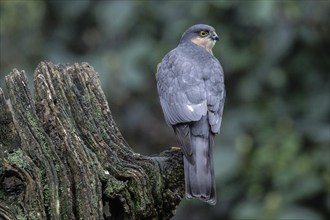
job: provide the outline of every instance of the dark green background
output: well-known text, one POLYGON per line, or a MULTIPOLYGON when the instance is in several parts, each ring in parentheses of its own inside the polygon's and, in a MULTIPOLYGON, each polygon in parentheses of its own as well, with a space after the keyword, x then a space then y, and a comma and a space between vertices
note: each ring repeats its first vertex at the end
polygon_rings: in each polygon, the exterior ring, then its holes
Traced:
POLYGON ((227 96, 221 134, 217 136, 214 154, 218 197, 217 206, 210 206, 199 201, 185 200, 179 205, 175 219, 261 219, 314 220, 325 219, 330 210, 329 137, 329 79, 330 61, 329 56, 330 34, 329 27, 330 1, 167 1, 32 1, 0 0, 0 6, 0 81, 0 87, 5 88, 4 78, 13 68, 24 69, 31 76, 38 63, 43 60, 60 63, 88 62, 99 72, 102 85, 108 99, 114 117, 127 141, 135 151, 144 154, 158 153, 176 144, 172 130, 165 125, 156 90, 155 75, 157 64, 167 52, 176 46, 184 30, 195 23, 206 23, 215 27, 220 38, 214 49, 214 54, 222 63, 225 73, 227 96))

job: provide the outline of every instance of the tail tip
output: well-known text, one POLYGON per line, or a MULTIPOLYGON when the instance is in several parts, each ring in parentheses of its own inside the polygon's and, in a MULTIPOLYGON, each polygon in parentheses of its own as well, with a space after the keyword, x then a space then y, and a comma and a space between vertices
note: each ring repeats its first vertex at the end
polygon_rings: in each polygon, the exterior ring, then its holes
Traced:
POLYGON ((186 198, 189 199, 198 199, 211 205, 216 205, 216 201, 217 202, 215 197, 204 197, 201 195, 194 195, 194 196, 190 194, 186 194, 186 198))

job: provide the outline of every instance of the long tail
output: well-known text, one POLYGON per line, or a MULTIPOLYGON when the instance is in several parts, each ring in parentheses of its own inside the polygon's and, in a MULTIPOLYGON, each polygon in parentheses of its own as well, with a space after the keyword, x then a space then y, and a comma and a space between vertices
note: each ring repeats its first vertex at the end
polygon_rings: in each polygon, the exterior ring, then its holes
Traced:
POLYGON ((183 147, 184 155, 185 188, 187 198, 197 198, 212 205, 216 205, 216 190, 214 174, 213 155, 212 151, 214 144, 214 134, 210 130, 206 118, 202 117, 200 121, 189 124, 189 126, 185 125, 181 125, 174 129, 180 145, 183 147), (187 146, 187 142, 189 142, 191 146, 187 146), (181 131, 185 128, 185 132, 181 131), (181 136, 185 133, 185 137, 181 136), (178 132, 179 129, 181 132, 178 132))

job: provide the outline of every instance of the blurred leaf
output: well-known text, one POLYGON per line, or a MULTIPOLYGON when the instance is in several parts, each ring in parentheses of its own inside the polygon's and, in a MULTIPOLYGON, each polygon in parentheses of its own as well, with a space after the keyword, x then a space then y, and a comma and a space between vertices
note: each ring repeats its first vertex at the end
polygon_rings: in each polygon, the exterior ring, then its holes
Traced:
POLYGON ((238 156, 234 148, 230 146, 225 146, 221 145, 223 146, 215 146, 214 153, 214 157, 215 175, 218 182, 218 183, 222 183, 228 180, 234 176, 236 175, 236 171, 238 166, 238 156))
POLYGON ((241 220, 242 219, 259 219, 260 213, 261 213, 262 205, 259 203, 252 201, 246 200, 248 201, 243 202, 236 206, 232 213, 233 219, 241 220))
POLYGON ((280 214, 278 218, 278 219, 285 220, 296 220, 294 219, 301 220, 322 220, 322 217, 318 214, 313 211, 310 210, 305 208, 294 206, 290 206, 292 207, 286 207, 280 214))

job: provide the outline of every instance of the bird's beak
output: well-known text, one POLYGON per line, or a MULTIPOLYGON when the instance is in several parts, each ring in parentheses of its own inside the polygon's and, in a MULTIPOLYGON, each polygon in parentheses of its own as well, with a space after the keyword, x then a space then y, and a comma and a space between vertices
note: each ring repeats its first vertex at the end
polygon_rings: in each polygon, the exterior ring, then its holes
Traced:
POLYGON ((213 34, 211 37, 212 40, 217 41, 219 40, 219 37, 218 36, 214 31, 213 34))

